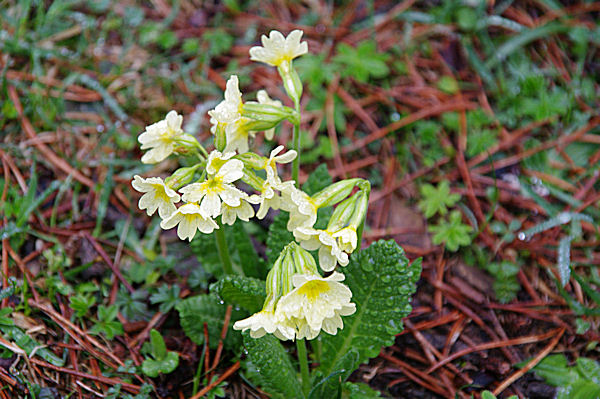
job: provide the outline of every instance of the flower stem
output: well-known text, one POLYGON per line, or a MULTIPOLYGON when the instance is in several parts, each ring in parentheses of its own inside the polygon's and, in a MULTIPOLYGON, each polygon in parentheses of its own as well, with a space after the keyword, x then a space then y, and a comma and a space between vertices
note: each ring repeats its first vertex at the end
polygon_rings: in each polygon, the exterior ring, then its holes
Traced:
POLYGON ((308 362, 306 346, 304 339, 297 339, 296 342, 298 358, 300 367, 302 383, 303 390, 305 395, 308 395, 310 388, 310 380, 308 362))
POLYGON ((215 229, 215 234, 216 242, 219 254, 223 267, 225 274, 234 274, 231 260, 222 223, 219 217, 217 221, 220 229, 215 229))
POLYGON ((294 125, 293 136, 293 148, 297 154, 296 158, 293 160, 292 169, 292 178, 295 182, 296 187, 299 187, 299 178, 300 152, 300 106, 299 102, 295 102, 295 109, 297 113, 298 117, 297 121, 294 125))

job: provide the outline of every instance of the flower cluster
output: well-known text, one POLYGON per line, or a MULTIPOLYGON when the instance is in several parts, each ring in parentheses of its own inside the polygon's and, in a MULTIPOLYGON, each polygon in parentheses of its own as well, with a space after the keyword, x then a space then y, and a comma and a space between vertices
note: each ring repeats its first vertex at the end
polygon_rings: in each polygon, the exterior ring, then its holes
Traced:
POLYGON ((239 330, 250 330, 250 336, 258 338, 270 332, 282 340, 295 339, 314 339, 322 330, 330 334, 336 334, 337 330, 343 328, 343 323, 341 317, 353 314, 356 310, 355 304, 350 302, 352 294, 348 287, 341 283, 345 278, 343 274, 335 272, 328 277, 324 278, 319 274, 313 257, 307 252, 292 241, 282 252, 269 273, 266 286, 267 296, 262 310, 247 318, 236 322, 233 328, 239 330))
POLYGON ((142 157, 143 163, 159 163, 172 154, 183 154, 197 158, 195 165, 179 168, 168 178, 134 176, 132 187, 142 193, 138 206, 150 216, 158 211, 163 230, 177 227, 178 238, 191 241, 198 231, 208 235, 225 224, 232 225, 239 219, 247 222, 251 217, 264 218, 271 209, 290 213, 287 228, 295 238, 281 253, 268 275, 266 282, 267 296, 262 310, 248 318, 236 322, 234 328, 244 330, 249 329, 251 336, 258 337, 270 332, 281 339, 314 339, 322 330, 333 335, 344 326, 341 317, 355 313, 351 290, 342 283, 345 275, 335 271, 336 265, 345 266, 349 263, 349 256, 358 246, 360 230, 366 214, 370 187, 367 181, 355 178, 340 181, 311 196, 298 187, 297 172, 294 180, 282 180, 277 166, 293 163, 298 166, 298 148, 287 150, 281 145, 273 149, 267 157, 252 151, 249 140, 259 131, 264 131, 267 138, 272 140, 275 126, 286 120, 294 124, 296 136, 300 122, 300 98, 303 88, 292 64, 293 59, 307 52, 307 43, 301 42, 302 31, 293 31, 286 39, 280 32, 272 31, 269 37, 262 36, 263 47, 253 47, 250 51, 251 59, 277 67, 287 92, 295 105, 294 109, 284 106, 281 101, 271 99, 265 90, 257 91, 257 101, 243 101, 237 75, 232 75, 227 82, 223 100, 209 114, 215 148, 210 153, 191 135, 182 130, 182 116, 171 110, 162 121, 150 125, 138 138, 142 150, 148 150, 142 157), (336 206, 325 230, 315 228, 319 209, 336 206), (324 278, 320 273, 314 258, 307 250, 317 250, 320 269, 331 274, 324 278))

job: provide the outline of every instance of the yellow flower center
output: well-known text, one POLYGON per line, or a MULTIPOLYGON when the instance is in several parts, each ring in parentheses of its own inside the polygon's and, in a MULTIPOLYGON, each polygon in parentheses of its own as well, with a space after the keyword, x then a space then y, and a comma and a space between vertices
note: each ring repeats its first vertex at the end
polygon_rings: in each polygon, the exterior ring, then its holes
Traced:
POLYGON ((166 191, 162 185, 158 184, 153 184, 153 186, 155 190, 155 198, 156 200, 160 200, 166 202, 170 202, 170 199, 166 192, 166 191))
POLYGON ((320 295, 329 291, 330 287, 328 283, 324 281, 318 280, 311 280, 301 286, 298 290, 298 295, 305 295, 310 302, 314 302, 320 295))
POLYGON ((213 192, 218 194, 224 190, 223 182, 224 180, 222 176, 215 176, 211 178, 202 183, 202 190, 208 193, 209 192, 213 192))

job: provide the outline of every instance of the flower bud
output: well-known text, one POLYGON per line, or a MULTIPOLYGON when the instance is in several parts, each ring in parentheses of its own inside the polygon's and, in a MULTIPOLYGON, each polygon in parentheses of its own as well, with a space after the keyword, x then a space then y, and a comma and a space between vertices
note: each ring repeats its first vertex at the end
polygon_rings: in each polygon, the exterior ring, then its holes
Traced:
POLYGON ((254 172, 247 168, 244 168, 243 173, 244 171, 244 175, 242 177, 242 181, 249 185, 253 188, 258 191, 262 191, 262 188, 264 183, 264 179, 261 178, 254 173, 254 172))
POLYGON ((303 87, 299 77, 296 71, 292 66, 291 62, 284 62, 278 66, 278 71, 281 77, 287 94, 293 100, 295 104, 298 104, 302 95, 303 87))
POLYGON ((294 264, 295 269, 295 273, 300 274, 312 274, 319 275, 317 267, 316 262, 311 254, 306 250, 293 241, 290 245, 292 253, 292 257, 294 264))
POLYGON ((165 184, 174 190, 177 190, 192 181, 196 170, 204 164, 200 163, 191 167, 183 167, 178 169, 170 176, 165 179, 165 184))
POLYGON ((215 149, 216 149, 221 152, 223 152, 226 146, 227 142, 226 135, 226 131, 225 127, 221 124, 220 123, 216 126, 214 143, 215 149))
POLYGON ((255 153, 251 152, 247 152, 245 153, 236 155, 235 158, 241 160, 244 164, 246 166, 256 170, 264 169, 265 162, 267 162, 267 158, 261 156, 255 153))
POLYGON ((313 199, 318 208, 326 207, 335 204, 339 202, 345 198, 350 194, 357 183, 364 179, 356 178, 339 181, 333 184, 332 184, 314 195, 313 199))
POLYGON ((186 133, 184 133, 176 137, 175 141, 177 145, 177 152, 186 152, 194 150, 200 147, 199 143, 195 137, 186 133))
POLYGON ((361 192, 356 192, 352 197, 348 198, 340 203, 335 209, 331 217, 327 226, 327 231, 336 231, 341 228, 345 227, 347 225, 355 210, 356 203, 361 192))
POLYGON ((296 111, 288 107, 271 105, 267 104, 262 104, 254 102, 246 102, 242 108, 242 116, 256 120, 276 124, 294 114, 296 111))
POLYGON ((359 198, 357 199, 354 212, 350 220, 349 225, 357 229, 365 219, 368 207, 369 193, 365 191, 361 190, 356 194, 359 194, 359 198))

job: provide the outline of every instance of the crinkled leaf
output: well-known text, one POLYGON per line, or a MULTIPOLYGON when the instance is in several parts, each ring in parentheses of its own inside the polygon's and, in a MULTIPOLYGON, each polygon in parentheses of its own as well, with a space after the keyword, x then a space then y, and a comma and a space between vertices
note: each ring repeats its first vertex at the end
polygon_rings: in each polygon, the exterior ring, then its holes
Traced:
MULTIPOLYGON (((218 344, 225 316, 227 305, 219 302, 215 295, 200 295, 188 298, 179 303, 175 308, 179 313, 181 325, 186 335, 198 345, 204 344, 204 323, 207 324, 210 348, 216 348, 218 344)), ((225 339, 225 346, 229 348, 236 348, 241 344, 240 335, 232 330, 232 324, 231 322, 225 339)), ((246 313, 233 309, 231 316, 231 320, 238 320, 245 317, 246 313)))
POLYGON ((280 253, 287 244, 294 240, 293 234, 287 230, 287 225, 289 218, 289 213, 282 211, 274 217, 273 221, 269 227, 269 230, 266 242, 267 246, 266 252, 268 264, 273 265, 280 253))
POLYGON ((265 286, 265 282, 256 278, 230 275, 222 276, 219 281, 211 285, 210 290, 229 305, 236 305, 245 309, 251 313, 257 312, 261 310, 266 297, 265 286))
POLYGON ((341 389, 341 385, 359 365, 359 354, 357 350, 351 349, 342 356, 333 367, 334 371, 330 374, 324 377, 319 371, 316 376, 314 383, 309 395, 309 399, 331 398, 336 396, 341 389))
POLYGON ((333 335, 321 334, 322 352, 320 370, 326 376, 335 371, 339 361, 347 352, 353 349, 358 351, 359 355, 358 363, 362 363, 375 356, 380 352, 381 347, 393 344, 395 336, 403 330, 402 319, 411 312, 410 298, 415 291, 415 284, 420 275, 421 267, 420 259, 410 265, 401 247, 393 241, 381 240, 371 245, 368 249, 355 253, 351 258, 349 265, 342 269, 346 277, 346 283, 353 293, 352 299, 357 309, 355 314, 344 318, 344 328, 333 335))
POLYGON ((535 366, 533 370, 536 374, 545 379, 548 384, 555 386, 564 386, 577 379, 578 379, 578 375, 573 369, 568 366, 566 357, 562 354, 554 354, 546 357, 539 363, 535 366))
POLYGON ((245 275, 249 277, 262 278, 266 277, 266 267, 264 259, 260 258, 257 253, 248 234, 244 228, 242 222, 235 223, 231 232, 233 236, 233 240, 235 241, 235 247, 238 255, 239 263, 245 275))
POLYGON ((302 186, 302 190, 308 194, 308 195, 312 195, 322 190, 333 183, 332 178, 329 172, 326 164, 320 164, 309 176, 306 182, 302 186))
POLYGON ((291 399, 302 399, 304 396, 294 368, 289 356, 277 338, 269 334, 257 339, 251 338, 248 332, 243 332, 243 339, 244 345, 248 353, 248 357, 260 375, 260 383, 265 391, 291 399))
POLYGON ((252 313, 259 311, 262 307, 266 296, 265 287, 265 281, 249 277, 230 275, 225 275, 217 282, 210 287, 211 291, 228 304, 236 305, 241 307, 252 313))

